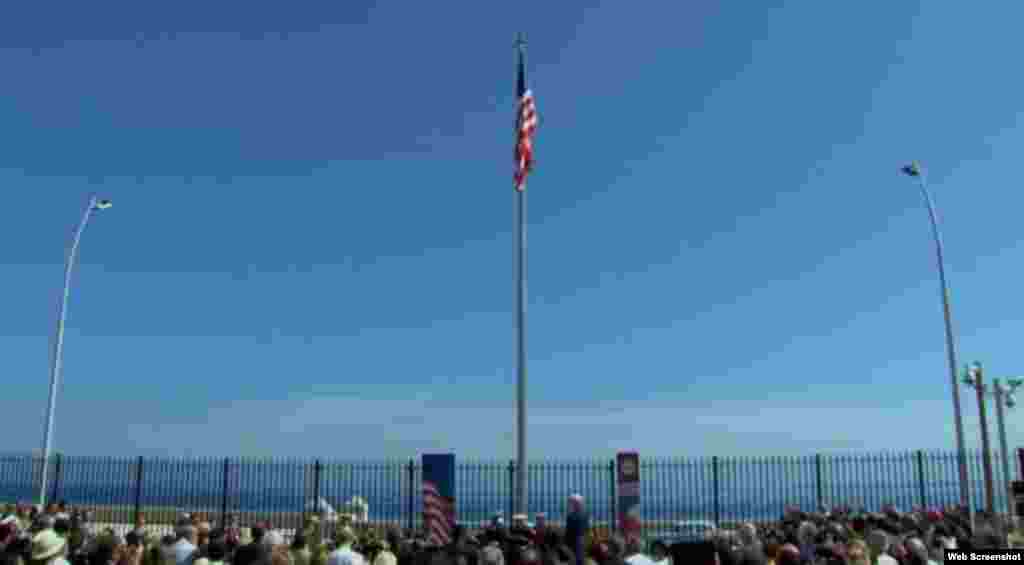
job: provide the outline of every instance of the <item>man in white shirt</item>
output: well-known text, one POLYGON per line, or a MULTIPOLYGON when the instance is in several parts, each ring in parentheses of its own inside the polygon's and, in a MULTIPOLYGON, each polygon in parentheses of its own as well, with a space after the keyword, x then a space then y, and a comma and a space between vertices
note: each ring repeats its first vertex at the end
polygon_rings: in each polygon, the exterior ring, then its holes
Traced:
POLYGON ((364 557, 353 550, 352 545, 355 540, 355 535, 352 529, 347 526, 343 526, 338 529, 337 538, 338 547, 328 555, 327 565, 366 565, 364 557))

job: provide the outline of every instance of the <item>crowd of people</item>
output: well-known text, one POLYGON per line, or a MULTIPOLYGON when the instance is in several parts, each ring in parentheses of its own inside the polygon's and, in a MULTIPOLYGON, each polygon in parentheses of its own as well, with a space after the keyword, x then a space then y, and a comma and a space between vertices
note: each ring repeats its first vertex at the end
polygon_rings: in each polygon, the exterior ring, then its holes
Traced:
POLYGON ((508 526, 497 516, 488 527, 473 531, 456 525, 447 544, 434 543, 424 532, 401 531, 343 518, 336 523, 324 523, 316 514, 306 517, 303 527, 286 535, 265 521, 244 528, 231 516, 215 528, 202 515, 180 515, 171 535, 159 536, 140 514, 133 527, 120 534, 111 527, 99 532, 88 511, 70 509, 64 504, 41 508, 18 505, 0 512, 0 565, 692 565, 716 564, 721 565, 925 565, 943 563, 943 549, 982 549, 1024 545, 1024 540, 997 516, 979 515, 973 530, 964 512, 955 509, 901 512, 892 507, 875 514, 843 508, 807 513, 790 508, 780 521, 764 524, 744 523, 735 528, 712 530, 704 540, 645 539, 638 535, 621 535, 591 528, 583 499, 577 495, 568 499, 568 514, 563 528, 546 523, 542 514, 531 524, 520 514, 508 526))

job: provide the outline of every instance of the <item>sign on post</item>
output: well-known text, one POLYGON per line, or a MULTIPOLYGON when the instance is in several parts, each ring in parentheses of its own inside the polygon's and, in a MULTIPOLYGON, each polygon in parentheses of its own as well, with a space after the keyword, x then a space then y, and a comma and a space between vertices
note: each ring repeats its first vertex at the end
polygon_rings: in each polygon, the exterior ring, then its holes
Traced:
POLYGON ((641 533, 640 512, 640 473, 639 456, 637 452, 619 452, 617 456, 617 487, 620 531, 626 539, 638 539, 641 533))

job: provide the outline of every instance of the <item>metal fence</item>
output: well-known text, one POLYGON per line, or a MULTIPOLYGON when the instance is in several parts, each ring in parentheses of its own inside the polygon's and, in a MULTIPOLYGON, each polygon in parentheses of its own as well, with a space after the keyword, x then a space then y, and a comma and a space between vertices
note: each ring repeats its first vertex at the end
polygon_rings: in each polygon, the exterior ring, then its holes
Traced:
MULTIPOLYGON (((297 527, 314 502, 324 498, 340 512, 346 512, 346 502, 357 496, 368 501, 370 522, 414 528, 421 524, 420 466, 417 461, 346 462, 325 460, 206 458, 196 459, 54 456, 49 463, 47 491, 49 500, 93 508, 100 522, 127 524, 143 512, 151 523, 169 523, 177 512, 199 512, 220 523, 228 515, 237 516, 244 525, 263 518, 284 529, 297 527)), ((641 517, 645 528, 661 529, 680 520, 706 520, 716 523, 750 520, 776 520, 788 505, 806 509, 837 505, 876 510, 890 503, 902 508, 943 506, 959 502, 956 454, 929 450, 846 455, 817 455, 790 457, 641 458, 641 517)), ((561 522, 566 495, 578 492, 586 498, 594 523, 616 526, 616 462, 612 460, 530 462, 528 470, 530 511, 546 513, 550 522, 561 522)), ((455 471, 458 521, 472 526, 485 523, 498 512, 507 518, 512 512, 515 462, 470 462, 459 462, 455 471)), ((0 502, 35 501, 42 460, 31 455, 0 455, 0 502)), ((1016 458, 1010 456, 1011 477, 1002 476, 1001 453, 993 453, 997 510, 1008 511, 1007 483, 1019 474, 1016 458)), ((981 452, 969 452, 972 498, 977 508, 984 501, 981 452)))

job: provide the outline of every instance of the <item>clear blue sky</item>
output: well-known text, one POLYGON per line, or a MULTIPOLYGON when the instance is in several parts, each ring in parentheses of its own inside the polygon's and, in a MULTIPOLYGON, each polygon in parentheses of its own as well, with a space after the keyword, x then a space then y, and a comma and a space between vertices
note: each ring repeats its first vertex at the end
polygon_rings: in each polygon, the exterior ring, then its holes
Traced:
MULTIPOLYGON (((898 167, 913 157, 925 161, 942 218, 962 361, 984 360, 991 376, 1024 374, 1020 162, 1024 84, 1019 75, 1019 27, 1024 7, 1013 3, 625 2, 336 3, 313 4, 205 3, 156 8, 128 2, 98 13, 79 4, 17 9, 0 19, 0 182, 7 212, 0 224, 0 364, 3 412, 19 424, 0 446, 7 452, 40 446, 52 334, 65 246, 90 190, 115 201, 86 231, 72 300, 55 441, 67 453, 412 456, 424 450, 453 449, 463 456, 508 458, 514 454, 512 231, 513 38, 517 30, 529 33, 531 81, 542 117, 530 193, 529 393, 531 454, 536 457, 605 456, 622 447, 660 455, 803 453, 841 449, 952 447, 952 414, 932 242, 921 197, 898 167)), ((976 409, 965 393, 968 439, 977 444, 976 409)), ((1024 443, 1013 412, 1008 421, 1013 445, 1024 443)))

